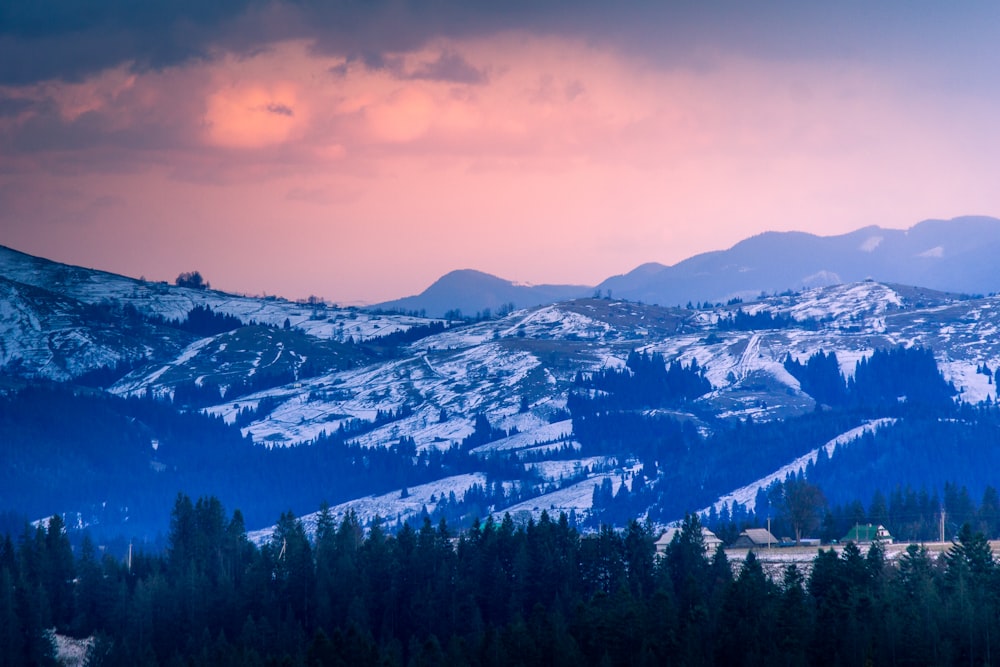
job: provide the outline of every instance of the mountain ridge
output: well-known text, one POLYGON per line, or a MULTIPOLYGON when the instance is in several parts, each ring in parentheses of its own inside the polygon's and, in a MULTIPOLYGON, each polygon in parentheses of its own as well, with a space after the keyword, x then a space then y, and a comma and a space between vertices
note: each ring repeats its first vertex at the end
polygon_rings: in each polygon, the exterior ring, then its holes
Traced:
MULTIPOLYGON (((34 495, 32 508, 81 513, 83 525, 117 511, 121 525, 159 525, 134 508, 167 505, 176 492, 220 492, 227 504, 245 509, 253 527, 265 526, 280 511, 313 512, 324 499, 340 511, 358 507, 400 523, 429 514, 457 521, 511 511, 523 519, 545 512, 571 514, 587 526, 635 515, 661 523, 719 502, 873 420, 897 419, 877 432, 878 439, 910 432, 922 413, 906 406, 907 387, 891 388, 880 403, 853 408, 831 405, 820 383, 802 374, 817 355, 833 355, 835 382, 846 382, 885 351, 910 350, 917 361, 929 359, 959 403, 935 407, 961 426, 997 401, 995 371, 1000 365, 1000 298, 963 296, 931 289, 869 280, 790 291, 751 300, 666 307, 600 295, 494 313, 490 319, 455 321, 235 295, 148 282, 0 252, 0 375, 4 405, 31 400, 10 387, 48 381, 65 388, 55 420, 64 434, 82 430, 72 416, 88 413, 79 402, 106 395, 105 411, 130 434, 114 479, 126 480, 110 500, 100 442, 89 444, 90 457, 72 456, 72 442, 46 442, 56 454, 31 453, 52 435, 44 417, 23 424, 14 408, 0 412, 0 456, 16 457, 1 465, 0 512, 49 487, 27 473, 64 480, 63 504, 51 507, 34 495), (646 404, 646 394, 614 389, 652 369, 689 393, 646 404), (748 428, 766 455, 741 449, 739 438, 748 428)), ((870 229, 842 243, 857 249, 873 237, 870 229)), ((867 440, 839 444, 835 461, 867 440)), ((48 398, 32 409, 44 416, 48 398)), ((916 240, 924 250, 934 234, 916 240)), ((864 245, 876 253, 882 242, 864 245)))
MULTIPOLYGON (((949 220, 927 219, 905 229, 890 229, 871 225, 838 235, 823 236, 801 231, 766 231, 741 240, 729 248, 699 253, 669 266, 652 260, 625 273, 611 276, 594 286, 565 284, 528 285, 471 268, 451 270, 417 294, 361 307, 367 310, 420 314, 432 317, 489 315, 501 310, 550 304, 568 299, 607 294, 627 300, 669 306, 697 302, 717 302, 814 287, 872 279, 967 294, 988 294, 1000 290, 1000 279, 993 270, 994 258, 1000 255, 1000 219, 986 216, 960 216, 949 220)), ((59 264, 0 245, 7 263, 15 265, 23 278, 44 273, 44 264, 59 264)), ((91 271, 113 277, 114 273, 64 265, 64 279, 73 281, 74 271, 91 271)), ((117 277, 130 284, 159 284, 126 277, 117 277)), ((46 287, 35 280, 35 287, 46 287)))
POLYGON ((521 285, 475 269, 460 269, 446 273, 420 294, 374 305, 371 309, 405 312, 422 312, 434 317, 442 317, 450 311, 472 316, 480 313, 493 313, 508 307, 529 307, 584 296, 592 292, 592 287, 571 285, 521 285))
POLYGON ((928 219, 902 230, 871 225, 839 235, 823 236, 801 231, 768 231, 743 239, 727 249, 703 252, 669 266, 654 261, 641 264, 627 273, 611 276, 595 286, 561 285, 521 286, 512 281, 469 269, 450 272, 419 294, 373 305, 377 309, 419 312, 438 317, 455 308, 468 315, 512 303, 516 307, 529 307, 597 294, 610 294, 618 298, 668 306, 696 302, 716 302, 868 279, 914 285, 958 293, 983 294, 1000 291, 1000 278, 992 270, 993 258, 1000 254, 1000 219, 984 216, 962 216, 948 220, 928 219))

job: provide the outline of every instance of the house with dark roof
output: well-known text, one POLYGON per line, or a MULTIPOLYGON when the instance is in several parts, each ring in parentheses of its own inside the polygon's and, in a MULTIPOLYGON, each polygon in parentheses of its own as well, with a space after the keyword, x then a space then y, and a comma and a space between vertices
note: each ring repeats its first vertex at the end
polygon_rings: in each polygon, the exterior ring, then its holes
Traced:
POLYGON ((767 529, 759 528, 751 528, 743 531, 731 546, 733 548, 743 548, 750 549, 765 548, 773 546, 778 546, 779 540, 770 533, 767 529))

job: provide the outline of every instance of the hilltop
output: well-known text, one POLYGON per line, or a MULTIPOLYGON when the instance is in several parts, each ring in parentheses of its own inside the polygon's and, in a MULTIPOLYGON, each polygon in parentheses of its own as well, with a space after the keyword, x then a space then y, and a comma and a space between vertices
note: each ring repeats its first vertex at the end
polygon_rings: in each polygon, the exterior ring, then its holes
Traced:
MULTIPOLYGON (((163 516, 150 508, 180 492, 218 494, 231 506, 245 508, 250 527, 264 529, 284 508, 309 515, 326 499, 337 517, 353 510, 366 521, 378 516, 394 523, 436 514, 458 521, 505 512, 524 518, 565 511, 584 526, 635 515, 661 524, 679 519, 686 510, 751 511, 767 486, 811 467, 829 466, 866 439, 894 441, 929 418, 972 428, 988 417, 959 415, 960 406, 988 406, 997 400, 994 370, 1000 366, 1000 301, 872 280, 793 291, 754 300, 665 307, 617 299, 588 297, 518 309, 482 321, 456 321, 251 297, 149 282, 58 264, 0 249, 0 360, 9 401, 24 415, 63 405, 46 426, 7 415, 7 456, 22 462, 10 471, 2 507, 38 518, 57 512, 78 512, 80 524, 149 525, 163 516), (890 388, 853 389, 858 366, 911 368, 890 388), (92 443, 73 406, 98 399, 104 425, 123 425, 92 443), (836 370, 821 382, 805 370, 819 357, 832 359, 836 370), (659 395, 630 388, 639 377, 668 383, 659 395), (916 386, 941 386, 925 407, 916 386), (30 390, 63 392, 24 405, 30 390), (830 399, 830 377, 851 395, 830 399), (52 478, 75 480, 45 495, 52 478), (71 441, 47 442, 55 431, 66 434, 71 441), (108 466, 137 478, 106 476, 108 466)), ((935 490, 971 465, 972 450, 958 449, 933 473, 901 466, 894 473, 825 491, 839 503, 908 482, 935 490)), ((928 445, 917 442, 908 456, 922 462, 928 445)), ((978 494, 986 480, 963 480, 978 494)), ((837 480, 836 466, 819 471, 837 480)))

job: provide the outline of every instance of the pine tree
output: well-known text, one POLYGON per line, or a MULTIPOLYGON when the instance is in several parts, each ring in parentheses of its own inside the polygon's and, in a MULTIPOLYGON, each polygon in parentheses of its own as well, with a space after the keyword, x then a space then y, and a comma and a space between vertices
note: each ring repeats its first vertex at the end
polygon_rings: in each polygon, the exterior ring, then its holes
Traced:
POLYGON ((43 573, 43 583, 51 608, 53 625, 64 632, 73 618, 73 581, 75 577, 74 559, 71 546, 65 531, 65 525, 60 515, 55 515, 49 519, 45 537, 43 573))
POLYGON ((0 666, 5 667, 24 664, 24 643, 25 631, 22 625, 17 605, 13 573, 5 566, 1 566, 0 571, 0 666))

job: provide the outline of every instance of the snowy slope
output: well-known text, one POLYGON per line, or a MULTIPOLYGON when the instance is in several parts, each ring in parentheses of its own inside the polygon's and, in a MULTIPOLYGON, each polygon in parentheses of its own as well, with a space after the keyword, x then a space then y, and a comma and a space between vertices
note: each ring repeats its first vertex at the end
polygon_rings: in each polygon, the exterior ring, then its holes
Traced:
POLYGON ((560 513, 573 514, 579 520, 585 519, 592 512, 594 490, 602 485, 606 479, 611 481, 613 493, 617 493, 622 485, 632 489, 632 475, 641 466, 633 464, 591 474, 581 481, 567 484, 558 489, 508 507, 502 511, 520 518, 533 518, 537 520, 543 511, 556 518, 560 513))
MULTIPOLYGON (((588 512, 594 487, 608 477, 616 486, 629 482, 632 463, 582 456, 565 408, 577 374, 622 367, 631 350, 658 352, 669 361, 698 362, 713 389, 674 414, 706 432, 713 418, 771 420, 814 411, 816 402, 782 366, 787 355, 802 361, 818 351, 835 353, 843 373, 850 376, 857 362, 882 347, 919 345, 932 349, 947 380, 953 382, 961 399, 974 403, 998 398, 992 376, 978 371, 985 364, 992 372, 1000 366, 1000 297, 964 298, 924 289, 871 282, 829 286, 747 302, 687 310, 604 299, 584 299, 514 311, 503 318, 456 326, 390 350, 348 343, 435 322, 425 319, 179 288, 56 264, 0 248, 0 362, 8 375, 67 380, 91 369, 140 358, 146 361, 111 387, 115 393, 170 396, 180 383, 217 383, 225 393, 229 386, 278 370, 294 374, 294 381, 241 395, 229 394, 205 410, 232 422, 243 409, 270 406, 243 427, 243 433, 264 446, 293 446, 336 431, 353 420, 383 420, 352 438, 355 445, 384 448, 411 437, 419 450, 451 448, 472 434, 478 414, 509 435, 476 448, 476 455, 515 457, 551 486, 540 496, 505 509, 536 516, 541 510, 588 512), (125 305, 145 314, 180 320, 196 304, 262 324, 202 338, 178 330, 122 319, 125 305), (718 326, 739 310, 791 318, 797 324, 784 328, 737 330, 718 326)), ((410 498, 357 499, 337 510, 365 508, 366 515, 411 516, 443 491, 469 488, 469 479, 460 476, 410 490, 410 498)), ((757 489, 815 459, 816 451, 760 480, 750 480, 717 501, 751 504, 757 489)), ((859 434, 847 434, 827 445, 828 451, 859 434)))
MULTIPOLYGON (((821 449, 825 450, 826 455, 832 458, 838 448, 848 446, 865 434, 873 432, 884 426, 894 423, 894 419, 881 419, 872 421, 850 430, 829 441, 821 448, 813 450, 768 475, 729 493, 721 497, 712 506, 717 513, 722 510, 724 506, 732 507, 736 504, 741 504, 749 510, 754 510, 758 491, 765 490, 776 482, 783 482, 789 475, 801 473, 808 465, 816 462, 821 449)), ((708 514, 711 509, 707 507, 697 513, 702 514, 708 514)))
POLYGON ((108 318, 98 309, 60 295, 0 277, 0 367, 17 374, 63 381, 102 366, 112 366, 128 359, 148 357, 155 359, 169 358, 179 353, 191 338, 187 334, 150 327, 130 326, 115 318, 108 318))
MULTIPOLYGON (((368 496, 330 507, 327 512, 338 526, 348 512, 353 511, 364 526, 377 517, 386 522, 394 523, 411 519, 420 516, 423 511, 433 512, 440 501, 447 499, 454 493, 456 500, 461 500, 468 489, 474 485, 486 485, 486 476, 480 472, 449 477, 430 483, 408 488, 405 494, 402 489, 385 494, 368 496)), ((273 531, 273 526, 248 533, 248 539, 259 544, 268 541, 273 531)), ((314 535, 320 511, 300 517, 308 534, 314 535)))
POLYGON ((245 322, 254 321, 264 325, 281 326, 287 318, 291 325, 314 337, 344 341, 351 337, 363 340, 426 323, 427 319, 401 315, 383 315, 367 313, 353 308, 337 308, 321 303, 312 304, 295 302, 273 297, 240 296, 212 290, 193 289, 125 277, 95 270, 69 266, 30 256, 0 246, 0 277, 38 288, 83 304, 114 302, 135 307, 140 313, 159 316, 171 320, 182 320, 193 307, 208 306, 214 311, 236 316, 245 322))

